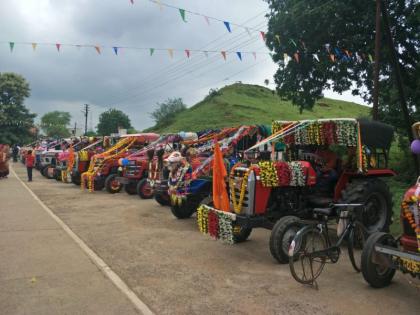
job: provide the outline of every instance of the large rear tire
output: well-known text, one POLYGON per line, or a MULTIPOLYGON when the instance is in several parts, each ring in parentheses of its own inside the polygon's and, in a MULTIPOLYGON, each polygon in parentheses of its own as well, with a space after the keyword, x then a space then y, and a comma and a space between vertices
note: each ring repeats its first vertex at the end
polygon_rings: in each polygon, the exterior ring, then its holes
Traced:
POLYGON ((348 183, 346 187, 342 192, 342 197, 338 203, 361 203, 365 205, 365 209, 358 219, 366 228, 369 235, 377 231, 388 232, 392 219, 392 196, 386 183, 379 179, 375 178, 367 178, 363 179, 356 179, 348 183))
POLYGON ((381 244, 395 247, 395 241, 391 235, 381 232, 376 232, 370 236, 367 240, 364 248, 362 254, 361 267, 362 265, 362 273, 365 280, 374 288, 382 288, 388 286, 391 282, 395 274, 396 270, 392 268, 386 266, 382 266, 375 264, 372 260, 373 256, 375 253, 375 244, 381 244))
POLYGON ((274 226, 271 233, 269 245, 271 255, 281 264, 285 264, 289 262, 289 246, 296 234, 302 226, 299 218, 294 216, 286 216, 278 220, 274 226))
POLYGON ((169 195, 164 193, 156 193, 155 191, 154 198, 160 205, 165 206, 170 206, 170 202, 169 195))
POLYGON ((111 174, 106 178, 105 183, 105 187, 108 192, 112 194, 119 193, 121 190, 123 186, 123 185, 116 180, 117 174, 111 174))
POLYGON ((148 178, 143 178, 138 182, 136 190, 140 198, 145 199, 149 199, 153 198, 153 191, 147 179, 148 178))

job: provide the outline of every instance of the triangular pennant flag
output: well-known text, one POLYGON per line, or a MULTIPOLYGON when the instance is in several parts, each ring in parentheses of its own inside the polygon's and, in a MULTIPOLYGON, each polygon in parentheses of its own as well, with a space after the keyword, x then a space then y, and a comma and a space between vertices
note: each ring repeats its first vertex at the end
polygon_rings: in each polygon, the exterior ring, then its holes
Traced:
POLYGON ((184 22, 187 22, 185 18, 185 9, 183 9, 179 8, 179 10, 181 17, 184 22))
POLYGON ((252 54, 254 58, 255 61, 257 57, 256 52, 252 52, 252 54))
POLYGON ((229 33, 230 32, 231 33, 230 23, 226 21, 223 22, 229 33))
POLYGON ((315 59, 319 62, 320 61, 318 55, 317 54, 313 54, 314 59, 315 59))
POLYGON ((242 56, 241 52, 236 52, 237 55, 240 60, 242 61, 242 56))
POLYGON ((113 48, 115 55, 118 55, 118 47, 113 47, 113 48))
POLYGON ((37 43, 33 43, 31 44, 32 46, 33 51, 35 51, 37 46, 37 43))
POLYGON ((13 52, 14 47, 15 43, 13 42, 9 42, 10 51, 13 52))
POLYGON ((155 49, 154 48, 150 48, 149 51, 150 51, 150 55, 151 57, 154 53, 155 49))
POLYGON ((261 36, 263 41, 267 40, 266 39, 265 37, 265 33, 262 31, 260 31, 261 36))
POLYGON ((335 62, 335 55, 334 54, 330 54, 330 58, 332 62, 335 62))
POLYGON ((284 55, 284 63, 287 64, 289 60, 289 57, 287 53, 284 53, 283 57, 284 55))
POLYGON ((204 18, 207 24, 210 25, 210 21, 208 17, 206 16, 204 16, 204 18))
POLYGON ((226 51, 221 51, 221 53, 223 57, 223 58, 226 62, 226 51))
POLYGON ((280 45, 280 36, 279 35, 275 35, 275 37, 277 40, 280 45))
POLYGON ((190 58, 190 50, 186 49, 185 52, 187 56, 187 58, 190 58))
POLYGON ((208 57, 208 51, 204 51, 204 53, 206 57, 207 59, 208 57))
POLYGON ((249 36, 251 37, 252 35, 249 29, 249 28, 246 27, 245 29, 249 36))
POLYGON ((368 57, 370 62, 373 62, 374 61, 373 58, 371 54, 369 54, 368 57))
POLYGON ((344 50, 344 51, 348 58, 349 57, 350 58, 351 57, 351 53, 347 50, 344 50))
POLYGON ((56 42, 56 46, 58 53, 60 50, 61 44, 57 43, 56 42))
POLYGON ((173 49, 168 49, 168 52, 170 56, 170 58, 173 58, 173 49))
POLYGON ((94 46, 94 47, 98 54, 101 54, 101 48, 98 46, 94 46))
POLYGON ((300 41, 302 46, 306 51, 306 46, 303 40, 300 41))
POLYGON ((326 51, 329 53, 330 51, 330 44, 325 44, 326 51))
POLYGON ((292 39, 289 40, 291 44, 292 43, 296 48, 297 46, 296 42, 292 39))
POLYGON ((294 57, 297 63, 299 63, 299 54, 297 51, 294 55, 294 57))
POLYGON ((355 53, 357 62, 360 63, 364 60, 362 58, 357 52, 355 53))

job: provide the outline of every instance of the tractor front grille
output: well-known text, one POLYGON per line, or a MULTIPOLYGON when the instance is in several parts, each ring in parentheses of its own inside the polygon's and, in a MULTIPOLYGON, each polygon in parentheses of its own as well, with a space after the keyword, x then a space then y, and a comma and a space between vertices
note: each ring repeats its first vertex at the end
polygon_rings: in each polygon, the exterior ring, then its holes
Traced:
MULTIPOLYGON (((245 193, 242 204, 241 214, 246 215, 254 215, 255 204, 254 206, 255 200, 254 196, 255 194, 255 175, 252 170, 249 174, 246 187, 245 193)), ((235 194, 236 200, 238 203, 240 199, 241 189, 245 173, 249 170, 246 168, 239 167, 235 169, 233 176, 234 187, 230 187, 230 189, 235 189, 235 194)), ((232 211, 234 208, 232 199, 230 202, 232 211)))
POLYGON ((125 176, 132 177, 140 175, 141 167, 139 166, 133 166, 129 165, 131 166, 127 166, 124 168, 124 172, 125 176))

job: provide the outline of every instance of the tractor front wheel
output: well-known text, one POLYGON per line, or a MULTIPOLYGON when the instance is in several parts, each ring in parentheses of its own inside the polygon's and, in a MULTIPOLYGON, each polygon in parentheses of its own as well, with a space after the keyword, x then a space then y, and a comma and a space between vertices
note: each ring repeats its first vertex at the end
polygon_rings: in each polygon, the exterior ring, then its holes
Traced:
POLYGON ((108 192, 112 194, 120 192, 122 188, 122 184, 116 179, 117 175, 115 174, 111 174, 106 178, 105 183, 105 187, 108 192))
POLYGON ((197 203, 187 199, 180 204, 171 205, 171 211, 173 215, 179 219, 183 219, 190 218, 192 214, 196 211, 199 205, 197 203))
POLYGON ((342 192, 342 197, 339 203, 359 203, 364 205, 363 211, 360 215, 359 219, 366 229, 369 234, 379 231, 388 233, 392 218, 392 196, 386 183, 379 179, 375 178, 374 179, 368 178, 366 179, 357 179, 347 184, 346 188, 342 192))
POLYGON ((155 193, 154 196, 154 198, 160 205, 165 206, 170 206, 170 199, 168 194, 166 193, 155 193))
POLYGON ((289 252, 288 254, 290 244, 294 238, 296 234, 302 226, 302 225, 298 217, 292 216, 286 216, 278 220, 274 226, 271 233, 269 245, 271 254, 279 263, 284 264, 289 263, 289 252))
POLYGON ((125 184, 124 187, 125 192, 130 195, 135 195, 137 193, 136 189, 136 185, 135 183, 131 183, 129 184, 125 184))
POLYGON ((233 227, 233 238, 235 243, 240 243, 246 241, 249 237, 252 231, 252 228, 250 227, 235 225, 233 227))
POLYGON ((150 199, 152 198, 154 193, 147 179, 148 178, 143 178, 138 182, 136 190, 140 198, 145 199, 150 199))

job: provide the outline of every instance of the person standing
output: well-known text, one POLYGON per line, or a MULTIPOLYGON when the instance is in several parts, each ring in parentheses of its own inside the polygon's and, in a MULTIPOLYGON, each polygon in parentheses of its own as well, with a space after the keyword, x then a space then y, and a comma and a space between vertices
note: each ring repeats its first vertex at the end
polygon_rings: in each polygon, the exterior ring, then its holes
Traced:
POLYGON ((27 170, 28 182, 32 182, 32 172, 34 165, 35 158, 33 154, 32 155, 32 150, 29 150, 25 158, 25 162, 27 170))
POLYGON ((18 160, 19 148, 17 144, 16 143, 13 147, 12 151, 13 161, 13 162, 17 162, 18 160))

